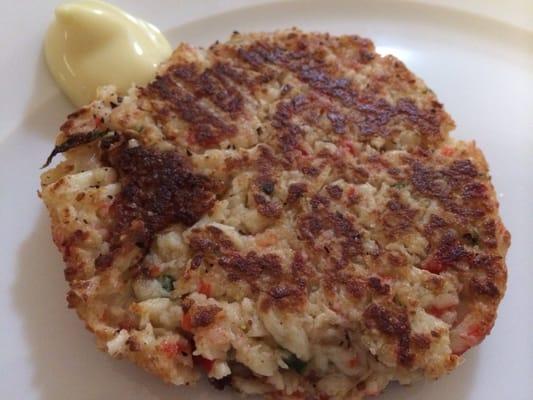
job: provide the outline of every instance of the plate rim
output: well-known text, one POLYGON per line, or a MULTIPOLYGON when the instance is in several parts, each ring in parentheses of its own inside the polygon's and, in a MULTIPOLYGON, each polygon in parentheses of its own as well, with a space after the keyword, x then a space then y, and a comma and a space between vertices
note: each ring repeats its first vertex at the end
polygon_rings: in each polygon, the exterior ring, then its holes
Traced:
MULTIPOLYGON (((364 4, 365 3, 374 5, 379 3, 383 6, 390 5, 416 8, 420 10, 434 10, 441 13, 448 13, 450 17, 459 16, 472 18, 480 22, 488 23, 510 32, 529 38, 533 43, 533 28, 528 28, 513 24, 505 20, 489 15, 474 12, 470 10, 465 10, 449 5, 433 3, 429 0, 327 0, 333 3, 343 3, 351 7, 364 4)), ((290 6, 305 6, 310 9, 313 4, 323 4, 322 0, 272 0, 254 4, 249 4, 194 18, 173 26, 168 27, 162 31, 164 33, 186 28, 190 25, 206 23, 210 20, 220 18, 229 17, 235 14, 253 12, 269 9, 279 6, 285 7, 290 6)))

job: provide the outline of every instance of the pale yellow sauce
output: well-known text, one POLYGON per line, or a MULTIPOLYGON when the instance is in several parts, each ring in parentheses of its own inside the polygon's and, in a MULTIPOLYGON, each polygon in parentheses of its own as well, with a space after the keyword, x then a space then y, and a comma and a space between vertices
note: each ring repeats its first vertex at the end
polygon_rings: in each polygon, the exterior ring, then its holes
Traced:
POLYGON ((48 30, 45 41, 45 56, 49 69, 60 87, 76 106, 82 106, 95 98, 97 87, 108 84, 114 84, 120 93, 125 93, 133 84, 142 85, 147 83, 154 77, 157 66, 170 56, 172 50, 168 42, 158 29, 150 23, 134 17, 114 6, 99 0, 80 0, 59 6, 55 11, 55 18, 48 30))

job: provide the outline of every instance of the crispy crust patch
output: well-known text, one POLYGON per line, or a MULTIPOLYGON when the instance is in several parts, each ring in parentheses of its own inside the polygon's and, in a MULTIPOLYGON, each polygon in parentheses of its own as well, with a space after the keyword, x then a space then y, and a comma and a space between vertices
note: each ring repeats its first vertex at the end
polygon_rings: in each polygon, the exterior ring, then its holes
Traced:
POLYGON ((406 384, 423 376, 437 378, 453 370, 461 361, 461 354, 482 341, 494 325, 498 305, 506 289, 505 255, 511 239, 498 214, 498 203, 485 160, 474 144, 453 140, 448 134, 455 125, 429 88, 394 57, 376 55, 372 42, 364 38, 302 32, 295 29, 267 34, 234 34, 230 41, 199 50, 182 43, 148 86, 131 90, 125 98, 106 88, 100 99, 70 115, 62 127, 52 156, 62 152, 66 161, 43 173, 41 196, 51 215, 53 238, 65 261, 65 276, 70 285, 67 300, 96 335, 99 346, 113 356, 129 359, 173 384, 190 384, 204 372, 217 388, 229 384, 242 392, 280 399, 358 399, 378 394, 392 379, 406 384))
POLYGON ((206 177, 191 170, 186 159, 173 152, 159 152, 138 146, 130 147, 125 143, 110 150, 103 156, 118 173, 122 189, 110 208, 110 215, 113 221, 113 225, 109 233, 110 253, 100 255, 95 261, 96 268, 101 269, 109 267, 113 260, 113 253, 125 246, 135 246, 147 252, 156 233, 175 223, 191 225, 212 208, 215 198, 216 183, 206 177))

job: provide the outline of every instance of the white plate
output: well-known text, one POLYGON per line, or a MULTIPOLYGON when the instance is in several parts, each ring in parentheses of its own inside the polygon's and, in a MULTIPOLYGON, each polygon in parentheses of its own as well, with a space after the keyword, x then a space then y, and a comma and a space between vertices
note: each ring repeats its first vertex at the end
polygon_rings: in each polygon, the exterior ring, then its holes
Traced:
MULTIPOLYGON (((217 39, 226 39, 232 30, 253 31, 293 26, 336 33, 355 33, 372 38, 380 51, 394 53, 431 86, 457 122, 456 137, 476 140, 487 156, 501 203, 503 219, 514 237, 508 258, 509 272, 508 292, 500 308, 500 314, 493 332, 480 347, 469 352, 464 365, 452 374, 436 382, 420 383, 409 388, 391 387, 381 399, 503 399, 524 400, 533 398, 533 270, 530 264, 533 257, 531 226, 533 222, 533 68, 533 33, 492 20, 443 8, 392 1, 347 1, 327 0, 264 5, 217 15, 170 29, 166 33, 173 44, 183 41, 205 45, 217 39)), ((47 215, 37 197, 39 167, 50 150, 55 131, 71 108, 51 82, 40 55, 36 53, 4 54, 9 64, 9 79, 31 81, 33 98, 24 111, 17 105, 20 98, 14 90, 2 94, 3 107, 10 112, 11 119, 0 121, 3 127, 15 126, 2 133, 3 139, 0 143, 0 252, 2 263, 0 286, 0 370, 0 397, 6 399, 171 399, 188 397, 229 399, 238 397, 231 392, 217 393, 204 383, 195 389, 170 387, 126 362, 116 361, 95 350, 93 339, 73 313, 66 308, 61 258, 51 244, 47 215), (16 75, 19 70, 31 75, 16 75)), ((172 2, 164 1, 159 9, 135 2, 132 11, 146 9, 152 21, 164 27, 171 19, 172 2)), ((19 43, 37 49, 39 37, 32 37, 30 43, 22 36, 19 43)), ((39 32, 44 31, 46 19, 41 5, 41 15, 39 32)))

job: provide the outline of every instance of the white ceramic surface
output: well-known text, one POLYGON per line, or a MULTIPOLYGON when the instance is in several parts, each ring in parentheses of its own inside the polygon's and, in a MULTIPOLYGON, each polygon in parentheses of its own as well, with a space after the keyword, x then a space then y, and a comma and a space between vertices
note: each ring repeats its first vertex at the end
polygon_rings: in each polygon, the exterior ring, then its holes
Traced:
MULTIPOLYGON (((508 256, 509 275, 508 290, 493 332, 480 347, 467 353, 465 364, 452 374, 436 382, 421 383, 408 388, 392 387, 380 398, 386 400, 503 399, 528 400, 533 398, 533 250, 532 229, 533 217, 533 33, 498 21, 440 7, 393 0, 280 2, 216 14, 231 7, 224 2, 211 1, 193 6, 179 1, 137 2, 123 0, 116 3, 160 26, 174 45, 183 40, 204 46, 217 39, 226 39, 232 30, 253 31, 293 26, 336 33, 355 33, 372 38, 382 52, 395 54, 432 87, 457 123, 456 136, 463 139, 475 139, 487 156, 500 199, 503 218, 512 235, 512 246, 508 256), (211 15, 207 19, 191 20, 202 15, 211 15)), ((32 400, 95 399, 237 399, 232 392, 217 392, 204 383, 194 389, 168 386, 126 362, 115 361, 95 350, 92 338, 72 311, 67 311, 61 259, 51 242, 47 217, 37 195, 39 168, 51 148, 55 131, 71 107, 54 85, 45 68, 39 44, 54 6, 54 1, 18 1, 4 7, 0 22, 2 57, 0 67, 2 84, 0 117, 0 245, 1 267, 0 292, 0 398, 32 400), (18 27, 19 35, 7 35, 12 27, 18 27)))

